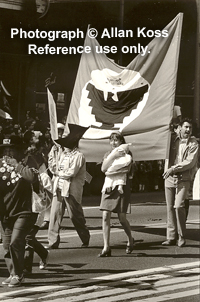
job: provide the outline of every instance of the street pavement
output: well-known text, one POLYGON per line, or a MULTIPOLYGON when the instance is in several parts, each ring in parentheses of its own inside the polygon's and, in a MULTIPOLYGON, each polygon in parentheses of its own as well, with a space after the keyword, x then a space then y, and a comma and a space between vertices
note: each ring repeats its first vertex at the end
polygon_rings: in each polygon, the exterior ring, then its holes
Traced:
MULTIPOLYGON (((106 258, 97 258, 98 253, 102 250, 103 242, 101 224, 101 213, 98 208, 100 201, 100 196, 84 196, 83 201, 84 212, 91 235, 90 246, 84 249, 80 247, 81 243, 66 212, 62 223, 61 236, 61 243, 58 250, 50 250, 50 259, 46 270, 40 271, 38 267, 39 257, 35 254, 33 273, 26 277, 22 287, 13 289, 0 285, 0 301, 10 302, 37 301, 68 301, 79 301, 108 302, 115 301, 154 302, 165 301, 188 302, 199 302, 200 262, 200 238, 199 201, 191 201, 187 223, 186 246, 182 248, 176 246, 164 247, 161 243, 165 240, 166 228, 166 208, 164 192, 153 192, 149 193, 132 193, 131 214, 127 215, 130 223, 135 243, 134 251, 129 255, 125 254, 126 237, 115 214, 113 214, 111 222, 111 237, 112 257, 106 258)), ((7 276, 7 272, 3 258, 3 251, 0 245, 0 284, 7 276)), ((43 244, 47 244, 47 230, 38 232, 38 238, 43 244)))

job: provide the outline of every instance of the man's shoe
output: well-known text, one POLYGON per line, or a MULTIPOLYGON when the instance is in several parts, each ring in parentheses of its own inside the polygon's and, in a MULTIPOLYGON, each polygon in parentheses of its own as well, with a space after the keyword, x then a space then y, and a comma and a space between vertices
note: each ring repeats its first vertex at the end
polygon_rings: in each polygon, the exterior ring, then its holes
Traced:
POLYGON ((176 245, 176 240, 167 240, 163 242, 162 245, 165 246, 172 246, 176 245))
POLYGON ((9 277, 2 282, 2 285, 9 285, 13 276, 11 274, 9 277))
POLYGON ((87 241, 82 243, 81 247, 83 248, 87 248, 89 246, 90 236, 89 237, 87 241))
POLYGON ((54 249, 58 249, 59 247, 60 240, 54 243, 55 244, 45 246, 46 249, 49 250, 54 249))
POLYGON ((44 247, 48 250, 54 249, 58 249, 60 242, 60 236, 58 236, 57 240, 55 240, 57 241, 52 244, 50 244, 44 247))
POLYGON ((49 226, 49 221, 44 221, 40 227, 39 229, 42 230, 48 230, 49 226))
POLYGON ((49 250, 46 258, 41 260, 39 265, 39 269, 42 270, 44 270, 46 267, 48 263, 49 255, 49 250))
POLYGON ((9 284, 7 285, 10 287, 17 287, 21 286, 21 284, 24 280, 23 274, 20 278, 18 275, 14 275, 16 276, 13 276, 9 284))
POLYGON ((186 245, 186 242, 184 238, 179 238, 178 241, 178 247, 182 247, 186 245))
POLYGON ((81 248, 88 248, 89 245, 89 241, 86 242, 81 245, 81 248))
POLYGON ((59 245, 52 244, 54 245, 51 245, 43 246, 48 250, 58 249, 59 247, 59 245))
POLYGON ((89 236, 87 240, 88 241, 83 242, 81 246, 83 248, 87 248, 89 246, 90 238, 90 233, 89 236))

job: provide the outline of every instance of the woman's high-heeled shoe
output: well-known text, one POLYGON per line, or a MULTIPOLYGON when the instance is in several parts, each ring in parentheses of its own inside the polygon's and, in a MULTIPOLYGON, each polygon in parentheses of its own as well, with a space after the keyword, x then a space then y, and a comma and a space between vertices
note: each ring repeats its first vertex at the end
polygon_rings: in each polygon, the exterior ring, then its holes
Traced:
POLYGON ((126 250, 126 254, 131 254, 132 250, 133 252, 134 246, 132 245, 127 245, 126 250))
POLYGON ((134 239, 133 237, 133 241, 132 245, 127 245, 126 248, 126 254, 131 254, 131 253, 134 249, 134 239))
POLYGON ((103 250, 100 254, 99 252, 98 257, 111 257, 111 249, 110 249, 106 251, 103 250))

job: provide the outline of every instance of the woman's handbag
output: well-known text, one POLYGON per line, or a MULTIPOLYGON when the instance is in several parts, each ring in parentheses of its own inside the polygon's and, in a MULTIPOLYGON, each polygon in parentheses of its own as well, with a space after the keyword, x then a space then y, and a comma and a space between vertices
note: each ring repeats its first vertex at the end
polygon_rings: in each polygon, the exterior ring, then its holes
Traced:
POLYGON ((32 212, 36 213, 40 213, 47 209, 50 204, 50 201, 46 193, 41 192, 37 193, 36 192, 32 190, 32 212))
MULTIPOLYGON (((39 186, 39 191, 37 194, 33 189, 33 185, 32 188, 32 211, 35 213, 40 213, 44 211, 50 206, 52 198, 52 192, 51 194, 52 188, 50 185, 50 181, 48 181, 48 187, 47 184, 47 177, 42 176, 42 178, 40 174, 38 174, 39 186)), ((44 174, 43 172, 42 174, 44 174)))

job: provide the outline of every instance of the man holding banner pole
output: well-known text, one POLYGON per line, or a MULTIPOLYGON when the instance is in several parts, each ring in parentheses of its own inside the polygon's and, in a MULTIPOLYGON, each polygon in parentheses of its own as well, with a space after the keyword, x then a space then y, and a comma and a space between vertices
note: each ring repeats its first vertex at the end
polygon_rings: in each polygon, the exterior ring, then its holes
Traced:
POLYGON ((88 128, 73 124, 69 124, 69 131, 68 135, 55 141, 56 143, 60 145, 59 150, 61 151, 58 156, 58 161, 55 163, 55 157, 49 158, 49 168, 53 175, 53 197, 50 216, 50 221, 48 233, 48 238, 49 244, 48 249, 56 249, 59 247, 60 239, 60 235, 59 235, 61 223, 64 215, 65 208, 67 208, 68 213, 71 220, 82 242, 81 247, 88 247, 90 238, 90 234, 86 224, 81 202, 82 202, 83 185, 84 185, 86 177, 86 162, 83 153, 78 150, 78 143, 83 134, 88 128))
MULTIPOLYGON (((53 159, 55 159, 56 165, 56 167, 58 167, 58 159, 62 150, 61 149, 59 145, 57 145, 54 141, 54 144, 51 149, 48 155, 48 161, 50 166, 53 159)), ((47 208, 44 214, 44 220, 40 228, 40 230, 43 230, 48 229, 50 220, 51 205, 49 208, 47 208)), ((61 123, 57 123, 58 138, 62 138, 62 137, 64 130, 64 125, 61 123)), ((55 168, 57 169, 59 168, 55 168)))

